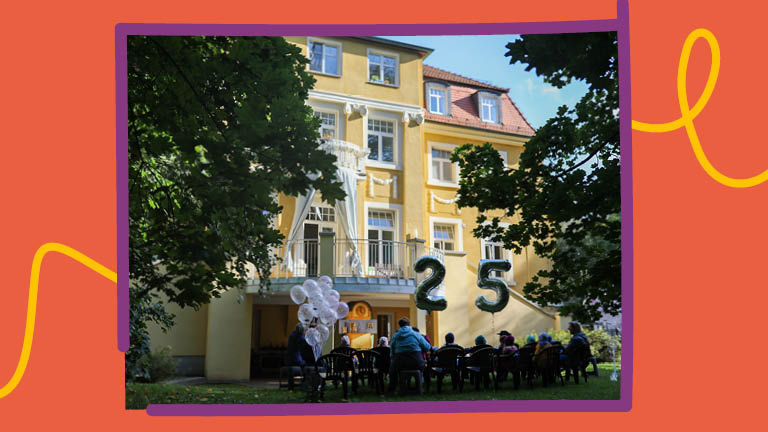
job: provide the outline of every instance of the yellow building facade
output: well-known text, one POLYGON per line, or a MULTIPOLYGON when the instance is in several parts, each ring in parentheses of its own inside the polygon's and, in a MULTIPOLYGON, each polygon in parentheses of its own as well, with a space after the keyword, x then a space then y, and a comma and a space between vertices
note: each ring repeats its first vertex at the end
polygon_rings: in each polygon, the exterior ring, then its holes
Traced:
MULTIPOLYGON (((209 381, 240 381, 279 369, 288 337, 298 321, 298 306, 290 302, 289 287, 323 275, 331 276, 343 300, 377 324, 374 333, 351 333, 353 347, 370 348, 379 337, 393 335, 400 317, 407 317, 437 345, 442 345, 445 334, 452 331, 458 344, 468 346, 481 334, 494 345, 499 330, 506 330, 518 338, 559 326, 559 316, 524 299, 520 290, 546 263, 529 249, 514 255, 500 244, 473 237, 478 210, 455 205, 460 171, 449 159, 451 150, 460 145, 491 143, 509 167, 514 168, 527 140, 535 133, 507 94, 508 90, 423 64, 431 49, 377 38, 286 37, 310 59, 308 69, 317 80, 307 102, 321 120, 321 147, 337 156, 338 174, 348 198, 331 206, 312 190, 299 197, 277 196, 283 210, 275 222, 286 240, 275 252, 283 261, 273 268, 269 295, 260 292, 255 279, 241 291, 231 290, 198 311, 170 310, 177 314, 176 325, 166 334, 151 328, 152 347, 171 346, 172 354, 181 360, 180 373, 206 376, 209 381), (414 262, 423 255, 434 255, 446 265, 447 276, 436 294, 445 296, 449 306, 443 311, 427 314, 415 307, 414 290, 425 275, 413 272, 414 262), (477 266, 481 259, 507 259, 513 264, 510 272, 497 275, 508 283, 511 299, 504 310, 492 315, 477 308, 473 302, 481 295, 493 300, 493 293, 477 288, 477 266)), ((338 322, 322 350, 328 353, 339 341, 341 330, 338 322)))

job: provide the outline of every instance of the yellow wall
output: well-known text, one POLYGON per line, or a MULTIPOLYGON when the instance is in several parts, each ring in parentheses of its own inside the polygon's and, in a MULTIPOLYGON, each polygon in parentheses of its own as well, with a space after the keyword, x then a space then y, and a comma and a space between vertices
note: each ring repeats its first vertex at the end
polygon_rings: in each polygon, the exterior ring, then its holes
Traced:
MULTIPOLYGON (((422 76, 421 63, 418 53, 413 51, 368 41, 346 38, 323 37, 318 38, 342 43, 342 66, 341 77, 330 76, 319 73, 310 72, 317 79, 314 89, 389 101, 399 102, 414 105, 420 105, 422 76), (380 50, 399 55, 400 70, 399 87, 370 83, 368 81, 368 48, 380 50)), ((286 40, 301 47, 303 54, 308 57, 307 37, 285 37, 286 40)))
POLYGON ((206 378, 210 381, 247 381, 250 377, 251 333, 252 325, 252 295, 245 296, 245 301, 237 302, 239 291, 233 289, 222 293, 220 298, 214 298, 209 305, 209 312, 205 369, 206 378))
MULTIPOLYGON (((425 201, 424 227, 426 231, 423 237, 428 240, 428 245, 432 246, 433 239, 429 238, 429 217, 461 219, 462 224, 463 251, 467 252, 467 262, 474 271, 482 257, 481 241, 473 235, 472 231, 476 226, 477 210, 473 208, 464 208, 459 212, 456 204, 445 204, 435 201, 433 213, 430 206, 431 192, 441 199, 453 199, 458 191, 458 187, 429 185, 428 172, 429 157, 425 157, 422 165, 424 192, 420 195, 425 201)), ((517 164, 524 144, 529 138, 518 136, 501 134, 496 132, 477 130, 432 122, 426 122, 423 127, 424 137, 421 148, 425 156, 429 154, 429 142, 457 145, 469 144, 480 145, 489 142, 495 149, 507 152, 507 166, 513 167, 517 164)), ((527 247, 519 254, 509 254, 513 265, 512 289, 522 294, 522 287, 541 269, 549 268, 550 263, 535 254, 532 247, 527 247)), ((485 212, 488 219, 499 216, 502 222, 511 223, 519 221, 519 216, 505 217, 502 210, 485 212)))
POLYGON ((471 324, 468 318, 467 309, 470 300, 467 287, 470 283, 471 276, 467 270, 467 257, 463 254, 446 254, 445 258, 446 274, 446 288, 445 297, 448 305, 446 309, 437 313, 438 317, 438 340, 432 343, 441 347, 444 342, 445 334, 450 332, 454 334, 455 342, 463 346, 469 346, 473 338, 471 324))
POLYGON ((468 264, 467 256, 459 253, 447 253, 445 258, 446 270, 446 299, 449 305, 444 311, 438 312, 438 333, 439 341, 432 341, 436 345, 443 345, 446 332, 453 332, 456 343, 465 347, 474 345, 474 338, 482 334, 491 345, 498 345, 498 332, 503 329, 508 331, 518 340, 533 332, 538 333, 555 327, 555 315, 547 313, 533 306, 513 293, 507 306, 500 313, 492 314, 479 310, 474 303, 476 298, 481 295, 492 301, 496 298, 492 291, 478 289, 476 274, 468 264))
POLYGON ((270 305, 253 305, 254 312, 259 311, 260 316, 259 335, 259 346, 264 347, 270 347, 287 346, 286 326, 288 321, 288 306, 270 305))
POLYGON ((174 326, 167 333, 163 332, 157 324, 151 322, 147 324, 150 340, 151 350, 155 351, 163 347, 171 346, 171 355, 178 356, 205 356, 206 335, 208 312, 208 305, 203 305, 196 311, 191 307, 181 308, 173 303, 166 303, 164 307, 170 313, 175 314, 174 326))

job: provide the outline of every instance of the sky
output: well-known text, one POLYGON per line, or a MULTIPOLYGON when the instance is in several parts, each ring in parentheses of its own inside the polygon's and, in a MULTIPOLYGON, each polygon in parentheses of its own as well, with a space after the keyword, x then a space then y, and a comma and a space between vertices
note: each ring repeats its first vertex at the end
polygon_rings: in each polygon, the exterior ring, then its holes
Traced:
POLYGON ((558 107, 562 105, 574 106, 586 92, 587 86, 582 82, 575 82, 561 89, 546 84, 533 70, 526 72, 524 64, 509 65, 509 58, 504 56, 507 51, 506 44, 520 37, 516 35, 471 35, 467 36, 387 36, 383 38, 435 49, 423 63, 474 79, 510 89, 509 95, 528 121, 535 128, 539 128, 551 117, 555 115, 558 107))

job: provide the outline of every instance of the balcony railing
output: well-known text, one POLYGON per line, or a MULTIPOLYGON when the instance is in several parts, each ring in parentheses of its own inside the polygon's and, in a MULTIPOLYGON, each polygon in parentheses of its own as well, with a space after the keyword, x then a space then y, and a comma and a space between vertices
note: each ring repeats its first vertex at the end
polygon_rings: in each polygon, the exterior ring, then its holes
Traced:
POLYGON ((335 155, 337 159, 336 165, 345 168, 353 170, 359 174, 364 175, 367 158, 370 149, 364 149, 357 145, 349 142, 337 139, 322 139, 319 147, 327 152, 335 155))
POLYGON ((332 242, 324 248, 320 240, 297 240, 290 245, 290 255, 285 245, 275 248, 274 253, 282 260, 272 265, 271 278, 308 277, 317 277, 323 275, 322 269, 333 269, 333 276, 396 279, 416 279, 414 264, 418 258, 417 254, 435 256, 443 262, 443 254, 441 250, 429 247, 416 248, 418 243, 363 239, 328 238, 332 242))
POLYGON ((415 244, 392 241, 363 239, 335 239, 335 252, 336 257, 335 268, 336 276, 359 276, 383 278, 408 279, 414 279, 413 266, 415 262, 416 249, 415 244), (360 266, 356 266, 356 262, 360 262, 360 266))

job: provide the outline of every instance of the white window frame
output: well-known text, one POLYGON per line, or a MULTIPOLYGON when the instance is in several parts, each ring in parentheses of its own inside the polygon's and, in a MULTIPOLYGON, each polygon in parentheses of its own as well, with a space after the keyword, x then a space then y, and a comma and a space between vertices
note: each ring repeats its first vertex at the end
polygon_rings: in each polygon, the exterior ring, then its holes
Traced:
POLYGON ((336 210, 335 206, 332 206, 323 200, 321 195, 318 191, 313 198, 311 205, 311 207, 324 208, 328 208, 333 210, 334 214, 334 221, 328 221, 316 220, 308 219, 309 213, 304 219, 301 224, 308 223, 313 223, 319 225, 318 233, 323 232, 323 228, 332 228, 333 232, 338 233, 340 230, 340 222, 338 214, 336 214, 336 210))
MULTIPOLYGON (((389 162, 378 160, 366 159, 366 166, 388 169, 402 170, 401 160, 403 136, 403 132, 400 121, 401 115, 385 112, 369 110, 369 113, 363 118, 364 122, 364 127, 363 148, 368 149, 368 119, 393 122, 393 161, 389 162)), ((380 150, 379 157, 383 154, 380 150)), ((382 147, 380 139, 380 149, 382 147)))
POLYGON ((508 168, 508 160, 507 151, 499 150, 497 150, 501 157, 503 161, 503 165, 505 169, 508 168))
MULTIPOLYGON (((503 273, 502 279, 506 281, 511 286, 517 286, 516 282, 514 279, 514 255, 512 251, 503 247, 503 242, 492 242, 485 238, 480 238, 481 254, 481 259, 487 259, 485 251, 485 247, 487 243, 497 244, 502 243, 502 259, 507 259, 511 265, 510 271, 503 273)), ((504 222, 500 222, 497 224, 505 229, 509 228, 509 223, 504 222)), ((487 221, 482 224, 483 226, 492 224, 487 221)))
POLYGON ((458 189, 459 187, 460 171, 458 163, 453 163, 454 169, 454 182, 449 182, 433 178, 432 157, 432 149, 447 151, 451 154, 458 146, 458 145, 429 141, 428 144, 428 166, 427 164, 428 172, 428 185, 439 186, 444 186, 458 189))
POLYGON ((502 249, 502 259, 508 260, 511 265, 509 272, 503 272, 500 278, 505 281, 511 286, 515 286, 516 284, 514 277, 514 256, 511 251, 503 247, 503 243, 499 242, 493 242, 486 240, 484 237, 481 241, 481 259, 491 259, 486 256, 486 246, 490 244, 493 245, 501 245, 502 249))
POLYGON ((479 116, 481 120, 487 123, 498 124, 502 124, 501 97, 496 94, 488 92, 479 92, 477 96, 477 101, 479 116), (496 114, 497 120, 486 119, 484 116, 485 111, 483 102, 486 99, 495 101, 496 114))
POLYGON ((333 104, 315 101, 311 101, 306 104, 311 107, 313 111, 334 114, 336 118, 336 139, 345 140, 345 127, 346 117, 343 112, 343 107, 333 104))
POLYGON ((338 139, 339 133, 339 117, 337 113, 332 111, 324 110, 313 110, 317 114, 321 114, 332 115, 334 119, 334 126, 333 128, 334 136, 330 138, 324 138, 322 132, 323 126, 321 116, 316 116, 321 119, 321 125, 319 130, 321 139, 338 139))
MULTIPOLYGON (((388 211, 393 213, 394 229, 393 242, 402 242, 401 238, 402 234, 402 219, 403 209, 402 205, 383 202, 377 202, 365 201, 363 210, 364 224, 364 238, 368 240, 368 233, 369 229, 375 229, 368 224, 368 216, 369 210, 379 211, 388 211)), ((365 255, 364 270, 367 275, 370 261, 369 262, 368 251, 366 248, 365 255)), ((394 265, 401 265, 403 264, 398 262, 397 252, 394 255, 394 265)))
POLYGON ((462 219, 437 217, 429 216, 429 232, 430 236, 429 241, 429 246, 434 247, 435 236, 434 233, 434 228, 435 224, 454 225, 454 230, 456 237, 457 249, 449 252, 464 252, 463 243, 463 228, 464 224, 462 219))
POLYGON ((430 113, 440 115, 447 116, 451 116, 451 100, 450 87, 449 85, 435 82, 426 82, 426 90, 425 92, 427 109, 430 113), (432 89, 441 91, 444 93, 443 100, 443 112, 433 111, 431 108, 431 102, 432 96, 430 92, 432 89))
POLYGON ((342 42, 332 40, 313 37, 307 37, 307 59, 311 59, 312 46, 313 43, 317 43, 337 47, 337 72, 336 74, 325 72, 325 53, 323 56, 323 71, 316 71, 311 69, 311 60, 307 65, 307 70, 312 73, 335 77, 342 77, 342 42))
POLYGON ((368 48, 366 54, 366 79, 368 83, 393 87, 400 87, 400 59, 399 54, 392 52, 376 49, 368 48), (384 82, 383 69, 383 60, 381 64, 381 81, 375 81, 371 80, 370 69, 370 61, 369 56, 372 54, 379 56, 393 58, 395 61, 395 83, 390 83, 388 84, 384 82))
POLYGON ((365 232, 363 233, 367 236, 369 227, 368 220, 368 214, 369 210, 379 210, 390 211, 394 213, 395 234, 393 241, 402 242, 402 229, 401 231, 402 223, 402 205, 384 202, 364 201, 364 226, 365 232))

